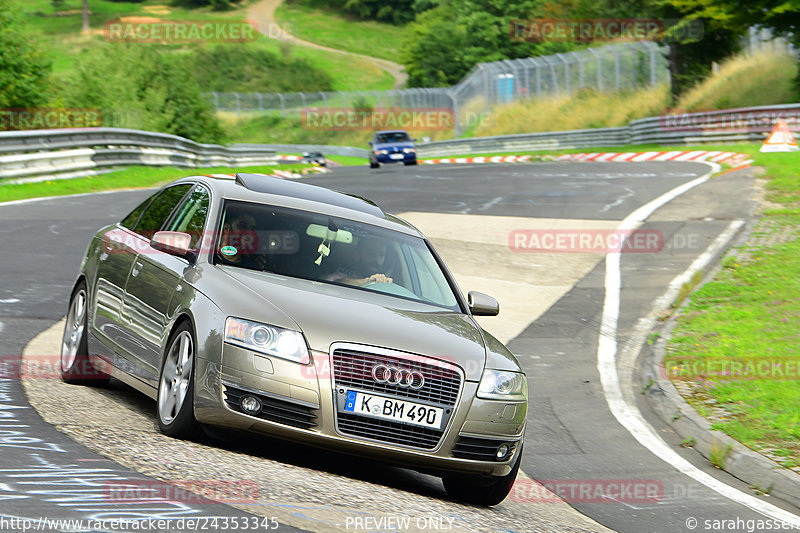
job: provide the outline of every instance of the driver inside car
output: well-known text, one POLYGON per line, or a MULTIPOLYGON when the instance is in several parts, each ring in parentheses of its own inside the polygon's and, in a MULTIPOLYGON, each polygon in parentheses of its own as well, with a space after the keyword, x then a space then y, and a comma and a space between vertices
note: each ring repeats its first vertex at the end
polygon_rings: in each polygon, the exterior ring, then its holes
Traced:
POLYGON ((372 283, 392 283, 393 279, 386 274, 386 264, 387 248, 385 242, 375 237, 365 236, 359 240, 357 248, 357 265, 353 269, 341 264, 336 271, 326 276, 327 280, 358 286, 362 286, 372 283))

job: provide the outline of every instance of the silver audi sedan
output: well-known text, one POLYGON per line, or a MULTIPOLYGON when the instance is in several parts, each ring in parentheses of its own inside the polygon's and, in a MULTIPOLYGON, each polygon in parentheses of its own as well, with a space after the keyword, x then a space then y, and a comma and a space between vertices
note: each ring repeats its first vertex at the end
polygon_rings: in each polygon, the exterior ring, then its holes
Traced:
POLYGON ((486 295, 472 291, 464 298, 436 251, 417 229, 366 200, 308 184, 254 174, 185 177, 167 185, 140 204, 120 222, 101 229, 88 245, 69 303, 61 355, 62 378, 69 383, 94 384, 117 378, 156 400, 158 424, 165 435, 190 439, 203 425, 256 432, 278 438, 374 458, 440 476, 449 495, 458 500, 485 505, 496 505, 508 495, 519 469, 527 410, 527 379, 514 355, 475 321, 474 316, 498 314, 498 302, 486 295))

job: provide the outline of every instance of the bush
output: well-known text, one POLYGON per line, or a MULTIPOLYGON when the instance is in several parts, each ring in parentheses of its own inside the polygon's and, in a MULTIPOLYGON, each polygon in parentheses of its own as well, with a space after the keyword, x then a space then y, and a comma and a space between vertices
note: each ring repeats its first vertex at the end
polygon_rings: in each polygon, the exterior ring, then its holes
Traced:
POLYGON ((50 89, 50 63, 37 44, 25 31, 14 13, 20 8, 11 0, 0 0, 0 71, 0 108, 21 108, 35 106, 42 103, 48 98, 50 89))
POLYGON ((201 142, 222 142, 224 137, 222 129, 209 102, 205 98, 184 56, 176 54, 158 54, 158 48, 138 45, 107 44, 85 51, 75 59, 75 71, 64 88, 63 99, 68 107, 92 107, 102 109, 104 126, 124 127, 175 134, 201 142))
POLYGON ((193 55, 193 71, 205 91, 261 92, 328 91, 332 89, 332 80, 328 74, 312 66, 302 59, 296 59, 287 54, 282 57, 265 50, 254 48, 245 44, 239 45, 228 44, 209 48, 200 49, 193 55))

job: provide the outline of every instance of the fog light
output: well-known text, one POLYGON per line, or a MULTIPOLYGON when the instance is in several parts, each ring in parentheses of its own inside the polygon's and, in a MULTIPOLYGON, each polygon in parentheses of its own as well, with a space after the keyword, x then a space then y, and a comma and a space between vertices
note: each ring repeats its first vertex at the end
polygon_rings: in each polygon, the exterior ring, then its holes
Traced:
POLYGON ((261 410, 262 406, 261 401, 257 398, 251 395, 247 395, 242 398, 241 403, 241 407, 244 412, 251 415, 257 415, 261 410))
POLYGON ((496 459, 501 461, 507 458, 510 453, 511 453, 512 449, 510 445, 504 443, 499 446, 496 453, 496 459))

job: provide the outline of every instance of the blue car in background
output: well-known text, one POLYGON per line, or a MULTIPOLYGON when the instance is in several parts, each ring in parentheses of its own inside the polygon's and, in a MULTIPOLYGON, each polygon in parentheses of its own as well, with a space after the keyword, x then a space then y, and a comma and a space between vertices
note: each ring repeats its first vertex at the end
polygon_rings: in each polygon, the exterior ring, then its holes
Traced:
POLYGON ((405 130, 387 130, 376 132, 373 140, 369 143, 372 148, 369 155, 369 160, 370 168, 379 168, 381 163, 391 163, 402 162, 406 165, 416 165, 417 161, 416 150, 414 146, 415 139, 411 138, 405 130))

